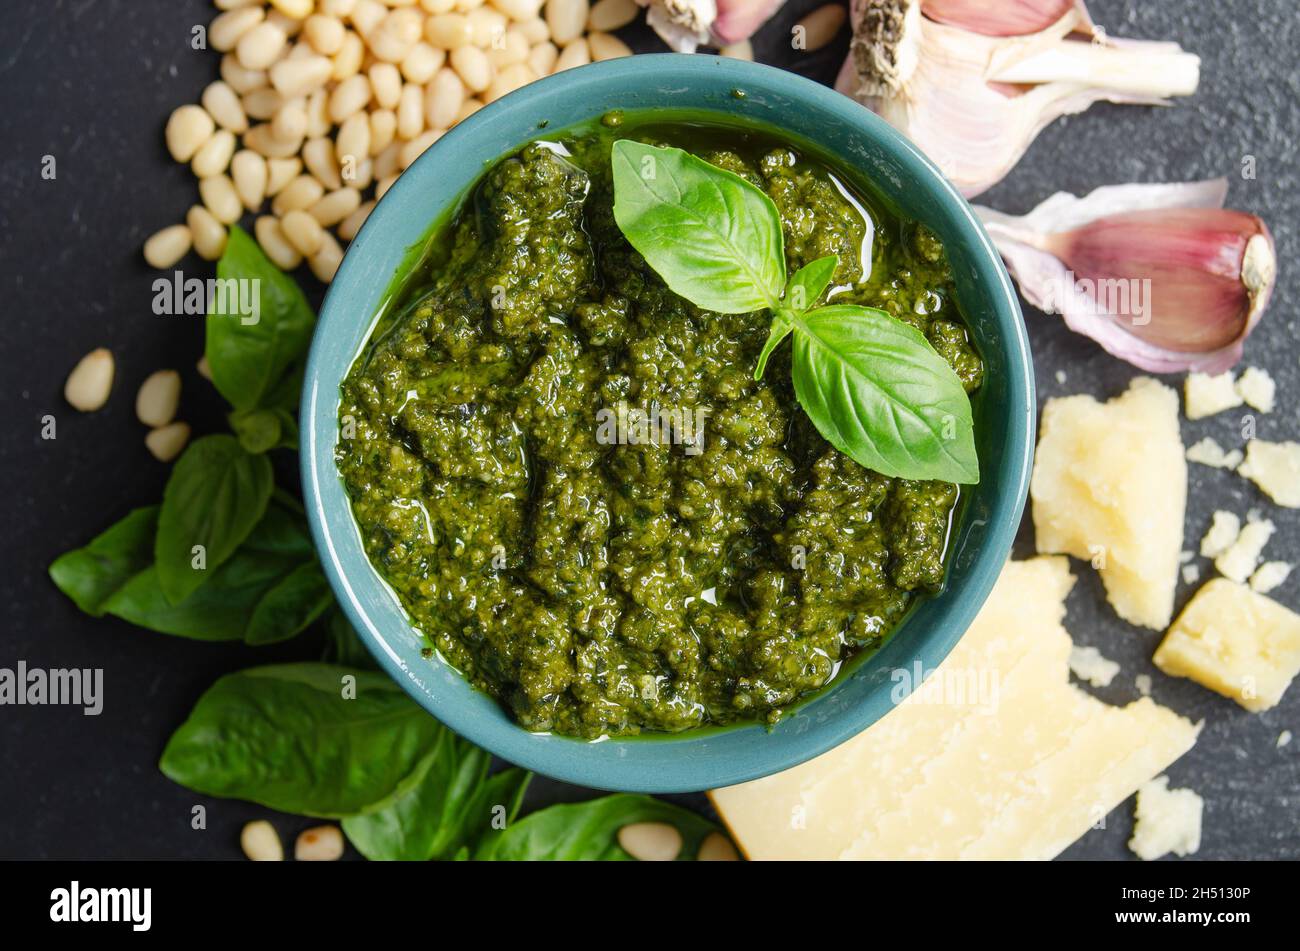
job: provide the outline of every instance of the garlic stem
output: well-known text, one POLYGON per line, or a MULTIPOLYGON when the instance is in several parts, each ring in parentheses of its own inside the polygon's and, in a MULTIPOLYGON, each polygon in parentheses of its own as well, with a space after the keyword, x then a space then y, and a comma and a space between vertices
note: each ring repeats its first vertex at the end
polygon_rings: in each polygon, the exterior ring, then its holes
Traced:
POLYGON ((998 55, 993 56, 986 78, 990 81, 1015 84, 1072 83, 1134 95, 1158 98, 1191 95, 1199 85, 1200 57, 1181 51, 1165 52, 1166 44, 1154 44, 1159 50, 1147 49, 1145 44, 1137 46, 1107 47, 1091 41, 1066 39, 1037 54, 1018 60, 998 55))

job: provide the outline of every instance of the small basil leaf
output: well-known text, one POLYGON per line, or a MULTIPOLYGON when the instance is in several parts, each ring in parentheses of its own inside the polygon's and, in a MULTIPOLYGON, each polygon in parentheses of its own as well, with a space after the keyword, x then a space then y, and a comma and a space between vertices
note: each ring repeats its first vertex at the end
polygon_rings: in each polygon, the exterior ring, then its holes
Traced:
POLYGON ((244 633, 244 641, 253 646, 275 643, 290 639, 303 631, 326 611, 333 602, 332 591, 317 561, 313 560, 300 565, 282 579, 258 601, 244 633))
POLYGON ((783 303, 788 308, 798 313, 802 313, 814 307, 832 280, 839 258, 833 254, 814 260, 800 269, 791 277, 783 303))
POLYGON ((138 573, 152 564, 159 505, 134 510, 82 548, 65 553, 51 564, 49 570, 50 577, 63 593, 73 600, 83 612, 99 618, 105 613, 105 604, 138 573))
POLYGON ((754 372, 753 378, 757 381, 761 379, 765 371, 766 365, 771 354, 785 337, 793 330, 793 324, 788 316, 783 312, 778 312, 773 319, 769 334, 757 362, 754 372))
POLYGON ((228 414, 227 418, 232 430, 245 450, 253 454, 261 454, 278 447, 282 438, 282 425, 281 418, 276 411, 265 409, 235 410, 228 414))
POLYGON ((679 149, 656 147, 621 139, 613 144, 614 217, 626 238, 673 291, 703 309, 724 313, 742 313, 776 306, 785 284, 785 263, 781 222, 776 207, 766 194, 737 175, 714 166, 679 149))
POLYGON ((887 476, 971 484, 979 481, 970 402, 957 376, 919 331, 879 310, 851 305, 832 305, 801 315, 796 326, 792 367, 796 395, 804 410, 827 441, 862 465, 887 476))
POLYGON ((273 490, 273 470, 266 456, 249 454, 234 437, 222 434, 205 437, 191 443, 173 469, 164 493, 155 546, 155 561, 162 590, 173 603, 181 601, 202 584, 207 575, 230 557, 262 518, 273 490), (203 569, 195 567, 195 546, 203 546, 203 569))
POLYGON ((411 787, 417 769, 445 730, 385 674, 323 664, 301 663, 254 668, 222 677, 202 696, 187 720, 170 738, 159 766, 169 779, 202 794, 248 800, 285 812, 318 817, 341 818, 381 808, 411 787))
POLYGON ((664 822, 675 826, 682 835, 683 846, 677 860, 695 860, 702 840, 718 828, 698 814, 644 795, 618 794, 580 803, 551 806, 533 813, 499 831, 489 832, 479 844, 474 856, 476 860, 501 861, 549 860, 600 861, 627 861, 633 858, 618 845, 617 834, 624 825, 640 822, 664 822))
POLYGON ((270 263, 255 240, 237 226, 231 228, 225 251, 217 264, 217 289, 206 319, 206 354, 215 386, 234 408, 247 410, 266 405, 269 399, 279 406, 288 398, 296 401, 297 389, 292 383, 289 368, 301 360, 310 342, 316 316, 296 282, 270 263))

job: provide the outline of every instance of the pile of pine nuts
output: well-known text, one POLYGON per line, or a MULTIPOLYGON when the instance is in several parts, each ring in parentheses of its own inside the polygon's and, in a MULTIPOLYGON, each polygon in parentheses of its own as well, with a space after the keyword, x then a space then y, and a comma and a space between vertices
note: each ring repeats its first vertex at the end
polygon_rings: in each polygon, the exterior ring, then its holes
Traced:
POLYGON ((347 0, 213 0, 220 12, 206 30, 208 46, 223 54, 219 80, 205 88, 199 104, 179 107, 166 123, 166 145, 177 162, 188 162, 199 181, 200 202, 189 210, 185 223, 164 228, 145 241, 144 257, 153 268, 170 269, 193 248, 204 260, 217 260, 224 250, 229 228, 247 212, 257 214, 253 232, 269 259, 286 272, 306 262, 319 281, 330 282, 343 256, 341 243, 352 240, 375 204, 407 166, 455 124, 496 99, 536 79, 585 63, 630 55, 632 50, 610 32, 630 23, 640 12, 635 0, 347 0))

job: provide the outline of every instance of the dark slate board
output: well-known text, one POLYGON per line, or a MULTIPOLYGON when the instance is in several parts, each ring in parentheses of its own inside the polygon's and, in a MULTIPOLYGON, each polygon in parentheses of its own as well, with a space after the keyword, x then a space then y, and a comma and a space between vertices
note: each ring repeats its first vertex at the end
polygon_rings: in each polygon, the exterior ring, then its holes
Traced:
MULTIPOLYGON (((221 426, 221 403, 192 369, 203 339, 197 320, 151 315, 150 273, 139 257, 140 243, 156 229, 180 219, 196 195, 190 174, 167 159, 161 127, 173 106, 194 100, 216 71, 216 56, 189 48, 190 30, 212 16, 206 0, 142 3, 125 0, 11 0, 0 46, 0 278, 5 304, 0 458, 7 501, 0 592, 6 619, 0 665, 104 667, 107 694, 104 715, 89 718, 72 708, 0 707, 0 857, 237 857, 240 824, 267 811, 254 806, 196 796, 162 778, 155 765, 163 743, 203 689, 224 671, 302 655, 302 645, 260 650, 190 643, 82 616, 52 588, 45 574, 47 563, 132 507, 158 500, 166 471, 145 453, 130 397, 141 378, 159 366, 177 366, 185 374, 184 416, 201 431, 221 426), (112 348, 119 363, 115 399, 90 418, 67 410, 61 384, 75 359, 100 344, 112 348), (56 441, 39 438, 40 418, 50 412, 59 420, 56 441), (57 179, 44 182, 38 173, 44 155, 57 158, 57 179), (208 829, 191 830, 191 807, 208 806, 208 829)), ((1101 106, 1047 128, 1008 179, 980 200, 1006 211, 1023 212, 1057 189, 1081 193, 1103 184, 1231 176, 1230 204, 1265 216, 1277 240, 1283 275, 1271 311, 1247 349, 1247 363, 1266 367, 1279 383, 1279 409, 1258 423, 1264 439, 1300 438, 1296 307, 1300 278, 1290 264, 1300 217, 1293 155, 1300 132, 1300 82, 1293 57, 1300 38, 1294 6, 1285 0, 1233 0, 1231 13, 1196 0, 1093 0, 1093 16, 1114 35, 1177 40, 1205 60, 1201 91, 1170 109, 1101 106), (1245 155, 1254 155, 1259 176, 1244 181, 1238 171, 1245 155)), ((1123 663, 1123 673, 1099 696, 1120 704, 1136 697, 1135 674, 1152 675, 1155 699, 1206 725, 1196 748, 1170 769, 1173 785, 1196 788, 1208 804, 1201 858, 1300 858, 1300 742, 1277 749, 1279 731, 1300 728, 1300 688, 1267 715, 1255 716, 1189 682, 1162 677, 1148 661, 1160 635, 1116 620, 1092 571, 1078 564, 1067 624, 1078 640, 1123 663)), ((1057 319, 1029 312, 1040 398, 1082 392, 1113 396, 1135 372, 1065 330, 1057 319)), ((1198 539, 1215 508, 1261 508, 1280 525, 1267 556, 1300 562, 1299 513, 1279 509, 1234 475, 1193 465, 1186 532, 1198 539)), ((847 41, 810 55, 789 48, 789 27, 821 0, 793 0, 754 40, 759 59, 826 82, 833 78, 847 41)), ((1068 858, 1126 858, 1132 811, 1126 804, 1064 854, 1068 858)), ((1237 442, 1233 413, 1184 426, 1185 442, 1210 434, 1227 446, 1237 442)), ((533 804, 585 797, 590 792, 539 778, 530 797, 533 804)), ((1293 608, 1300 606, 1300 573, 1274 595, 1293 608)), ((662 48, 643 28, 630 28, 626 37, 640 51, 662 48)), ((287 840, 309 821, 283 816, 276 823, 287 840)), ((1022 530, 1019 555, 1032 553, 1032 533, 1022 530)), ((678 799, 707 810, 702 795, 678 799)), ((204 275, 201 261, 183 265, 204 275)), ((1180 585, 1180 605, 1193 589, 1180 585)))

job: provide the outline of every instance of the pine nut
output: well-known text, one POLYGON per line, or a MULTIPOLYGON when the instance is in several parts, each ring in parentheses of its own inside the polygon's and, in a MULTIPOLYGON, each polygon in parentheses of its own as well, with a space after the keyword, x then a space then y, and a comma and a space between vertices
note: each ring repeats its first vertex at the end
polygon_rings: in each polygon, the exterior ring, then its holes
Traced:
POLYGON ((376 200, 381 199, 397 180, 400 174, 392 174, 380 179, 376 186, 376 200))
POLYGON ((511 64, 499 70, 487 92, 483 96, 484 101, 490 103, 531 82, 537 78, 526 62, 511 64))
POLYGON ((376 0, 358 0, 349 16, 349 20, 358 33, 363 37, 367 37, 370 32, 376 29, 387 15, 388 11, 384 5, 376 0))
POLYGON ((473 38, 473 31, 469 20, 462 14, 447 13, 433 16, 426 20, 424 25, 426 39, 432 46, 449 51, 471 43, 473 38))
POLYGON ((591 62, 590 49, 586 39, 579 38, 562 47, 554 68, 555 73, 579 66, 585 65, 591 62))
POLYGON ((550 30, 552 40, 558 44, 566 44, 580 37, 588 18, 590 9, 588 0, 547 0, 545 18, 550 30))
POLYGON ((423 85, 429 81, 439 68, 443 66, 447 57, 446 51, 436 48, 422 41, 416 43, 409 54, 403 60, 400 67, 401 75, 408 81, 423 85))
POLYGON ((205 353, 196 363, 196 370, 199 375, 210 382, 213 381, 210 365, 205 353))
POLYGON ((269 68, 281 55, 287 42, 286 34, 279 26, 270 22, 262 22, 246 32, 240 38, 235 48, 236 55, 241 65, 248 69, 260 70, 269 68))
POLYGON ((269 79, 275 89, 285 98, 295 98, 307 95, 322 87, 330 78, 333 67, 332 61, 327 57, 314 55, 281 60, 269 68, 269 79))
POLYGON ((466 15, 470 25, 473 43, 483 49, 500 49, 508 26, 508 20, 499 12, 488 7, 480 7, 472 10, 466 15))
POLYGON ((204 178, 225 172, 228 167, 236 146, 235 135, 228 130, 222 128, 214 134, 195 155, 190 167, 197 178, 204 178))
POLYGON ((327 15, 342 19, 349 16, 355 7, 356 0, 319 0, 320 4, 321 12, 327 15))
POLYGON ((104 407, 111 392, 115 369, 115 363, 112 353, 105 348, 98 348, 85 355, 76 365, 65 382, 64 393, 65 400, 76 409, 83 412, 92 412, 104 407))
POLYGON ((283 849, 280 839, 273 826, 264 819, 246 823, 241 832, 241 846, 246 856, 252 861, 282 861, 284 857, 283 849))
POLYGON ((351 187, 342 187, 327 194, 306 210, 323 226, 332 227, 342 221, 358 208, 361 202, 360 191, 351 187))
POLYGON ((262 216, 255 221, 254 229, 256 238, 269 260, 281 270, 287 272, 295 269, 302 263, 301 255, 287 240, 278 220, 271 216, 262 216))
POLYGON ((295 861, 335 861, 342 857, 344 849, 343 838, 339 828, 333 825, 325 825, 306 830, 299 835, 295 844, 295 861))
POLYGON ((224 252, 228 236, 227 230, 203 205, 194 205, 188 211, 186 221, 191 233, 194 248, 201 258, 208 261, 218 260, 224 252))
POLYGON ((697 856, 697 861, 739 861, 739 856, 734 846, 728 838, 720 833, 714 832, 706 836, 699 848, 697 856))
POLYGON ((521 32, 514 29, 508 29, 502 38, 500 44, 493 47, 488 54, 493 64, 499 69, 512 64, 526 62, 531 51, 530 45, 521 32))
POLYGON ((267 85, 268 77, 266 71, 254 70, 248 70, 238 63, 237 58, 231 53, 227 53, 222 59, 220 69, 221 78, 230 86, 233 91, 241 96, 267 85))
POLYGON ((680 832, 671 824, 659 822, 642 822, 626 825, 619 829, 617 836, 618 843, 629 855, 640 861, 674 861, 680 853, 683 842, 680 832))
POLYGON ((820 7, 808 14, 797 23, 796 29, 802 28, 804 36, 804 52, 812 52, 825 46, 832 41, 846 21, 847 13, 844 7, 835 3, 820 7))
MULTIPOLYGON (((301 158, 296 157, 291 158, 279 158, 265 160, 267 175, 264 197, 272 197, 278 194, 283 188, 300 175, 302 168, 301 158)), ((238 187, 239 178, 237 174, 235 180, 238 187)))
POLYGON ((419 11, 407 8, 400 8, 388 13, 375 29, 363 32, 370 50, 377 59, 391 63, 400 63, 412 50, 422 34, 424 18, 419 11))
POLYGON ((324 188, 319 181, 310 175, 303 174, 299 176, 282 188, 272 201, 272 212, 277 216, 282 216, 293 210, 305 209, 316 203, 324 195, 324 188))
POLYGON ((169 119, 165 131, 165 138, 168 149, 173 158, 179 162, 189 162, 215 132, 215 123, 210 115, 198 105, 185 105, 174 110, 169 119))
POLYGON ((302 139, 282 140, 274 136, 269 123, 252 127, 244 138, 244 144, 250 149, 268 159, 275 158, 290 158, 297 155, 302 146, 302 139))
POLYGON ((285 100, 279 92, 269 87, 264 87, 243 96, 242 101, 242 106, 249 117, 256 120, 262 121, 271 119, 283 107, 285 100))
POLYGON ((281 220, 281 228, 285 237, 291 245, 305 257, 313 255, 320 249, 325 232, 320 223, 306 211, 295 210, 287 213, 281 220))
POLYGON ((492 82, 493 74, 493 65, 487 54, 475 46, 466 45, 452 51, 449 58, 451 66, 467 88, 476 93, 485 91, 492 82))
POLYGON ((243 205, 230 177, 223 173, 202 179, 199 183, 199 191, 202 202, 219 222, 229 225, 238 221, 243 212, 243 205))
POLYGON ((327 190, 338 189, 342 185, 338 165, 336 161, 334 144, 326 137, 309 140, 303 147, 301 153, 305 167, 327 190))
POLYGON ((545 41, 533 47, 530 52, 527 62, 537 76, 548 76, 553 70, 557 62, 559 52, 555 44, 545 41))
POLYGON ((377 155, 390 145, 396 136, 397 118, 394 111, 381 109, 371 112, 369 117, 370 151, 371 156, 377 155))
POLYGON ((598 0, 591 7, 587 21, 587 28, 593 31, 608 32, 619 29, 635 20, 640 9, 634 0, 598 0))
POLYGON ((343 45, 346 29, 339 18, 315 13, 306 20, 303 30, 304 38, 316 52, 328 57, 338 52, 343 45))
POLYGON ((340 172, 343 182, 359 191, 364 190, 374 181, 373 166, 373 160, 368 156, 358 160, 354 157, 349 157, 342 167, 340 172))
POLYGON ((136 402, 136 411, 138 419, 145 425, 151 428, 165 426, 174 419, 179 403, 181 388, 181 377, 175 370, 158 370, 145 379, 137 393, 136 402))
POLYGON ((375 206, 376 202, 372 200, 362 204, 350 215, 340 223, 337 229, 338 236, 346 241, 351 241, 356 237, 365 221, 375 206))
POLYGON ((455 0, 420 0, 420 4, 421 8, 431 15, 438 15, 450 12, 455 8, 455 0))
POLYGON ((370 116, 363 112, 359 112, 350 117, 341 127, 336 138, 335 153, 338 164, 342 166, 347 162, 349 157, 355 162, 359 162, 369 157, 371 150, 370 116))
POLYGON ((587 39, 593 61, 598 62, 633 55, 631 49, 619 38, 610 34, 595 32, 588 34, 587 39))
POLYGON ((320 137, 328 134, 332 126, 328 111, 329 91, 323 87, 313 92, 308 98, 306 108, 308 120, 308 126, 307 135, 313 138, 320 137))
POLYGON ((329 116, 334 123, 339 124, 367 105, 371 97, 371 88, 369 80, 364 74, 357 74, 338 84, 332 93, 329 102, 329 116))
POLYGON ((441 130, 433 129, 423 133, 418 137, 406 143, 402 146, 399 158, 400 167, 403 171, 412 164, 445 133, 441 130))
POLYGON ((215 120, 216 124, 236 134, 241 134, 248 129, 248 120, 238 96, 232 87, 225 82, 218 80, 206 87, 201 97, 201 103, 205 111, 215 120))
POLYGON ((274 137, 282 141, 302 140, 306 135, 308 124, 308 118, 305 100, 297 99, 285 103, 277 112, 271 121, 271 132, 274 137))
POLYGON ((483 5, 484 0, 455 0, 454 7, 457 12, 466 14, 483 5))
POLYGON ((263 22, 265 18, 265 11, 260 7, 253 6, 235 9, 219 15, 212 20, 208 29, 208 43, 214 49, 220 52, 227 52, 235 49, 238 42, 246 33, 263 22))
POLYGON ((332 59, 333 65, 333 71, 331 77, 334 81, 341 82, 357 74, 361 69, 365 56, 365 46, 360 36, 352 32, 348 32, 340 49, 332 59))
POLYGON ((171 462, 179 456, 187 443, 191 433, 191 427, 185 422, 175 422, 152 430, 145 436, 145 444, 150 453, 159 461, 165 463, 171 462))
POLYGON ((536 18, 541 7, 541 0, 491 0, 492 5, 503 14, 512 20, 520 22, 536 18))
POLYGON ((295 20, 303 20, 311 14, 314 4, 314 0, 270 0, 271 5, 284 15, 295 20))
POLYGON ((465 100, 460 111, 457 116, 456 121, 458 123, 465 120, 484 107, 485 103, 477 99, 471 98, 465 100))
POLYGON ((318 252, 309 259, 309 265, 314 275, 320 282, 328 284, 332 281, 343 259, 343 250, 333 236, 327 232, 323 232, 322 244, 318 252))
POLYGON ((531 45, 535 45, 550 40, 550 30, 543 18, 536 16, 532 18, 518 23, 517 27, 524 35, 531 45))
POLYGON ((380 62, 372 65, 368 72, 369 80, 374 102, 381 108, 390 109, 395 107, 400 97, 402 86, 402 75, 398 67, 391 63, 385 62, 380 62))
POLYGON ((739 42, 719 48, 719 54, 724 57, 749 61, 753 61, 754 56, 751 42, 747 39, 739 42))
POLYGON ((426 89, 425 114, 428 126, 433 129, 445 129, 451 125, 458 113, 465 96, 463 83, 456 72, 448 67, 444 67, 435 76, 426 89))
POLYGON ((231 162, 231 174, 234 186, 241 203, 247 210, 255 212, 259 209, 267 194, 269 170, 267 161, 253 150, 245 149, 236 153, 231 162))
POLYGON ((173 225, 157 232, 145 241, 143 251, 146 262, 152 267, 158 269, 167 269, 172 267, 189 252, 192 244, 192 235, 189 228, 184 225, 173 225))
MULTIPOLYGON (((379 154, 375 158, 373 165, 373 173, 380 181, 393 175, 401 170, 400 159, 405 143, 401 141, 395 141, 379 154)), ((376 199, 382 196, 377 194, 376 199)))
POLYGON ((397 110, 397 134, 401 139, 410 140, 419 135, 424 128, 424 92, 422 88, 413 84, 408 84, 403 87, 397 110))

